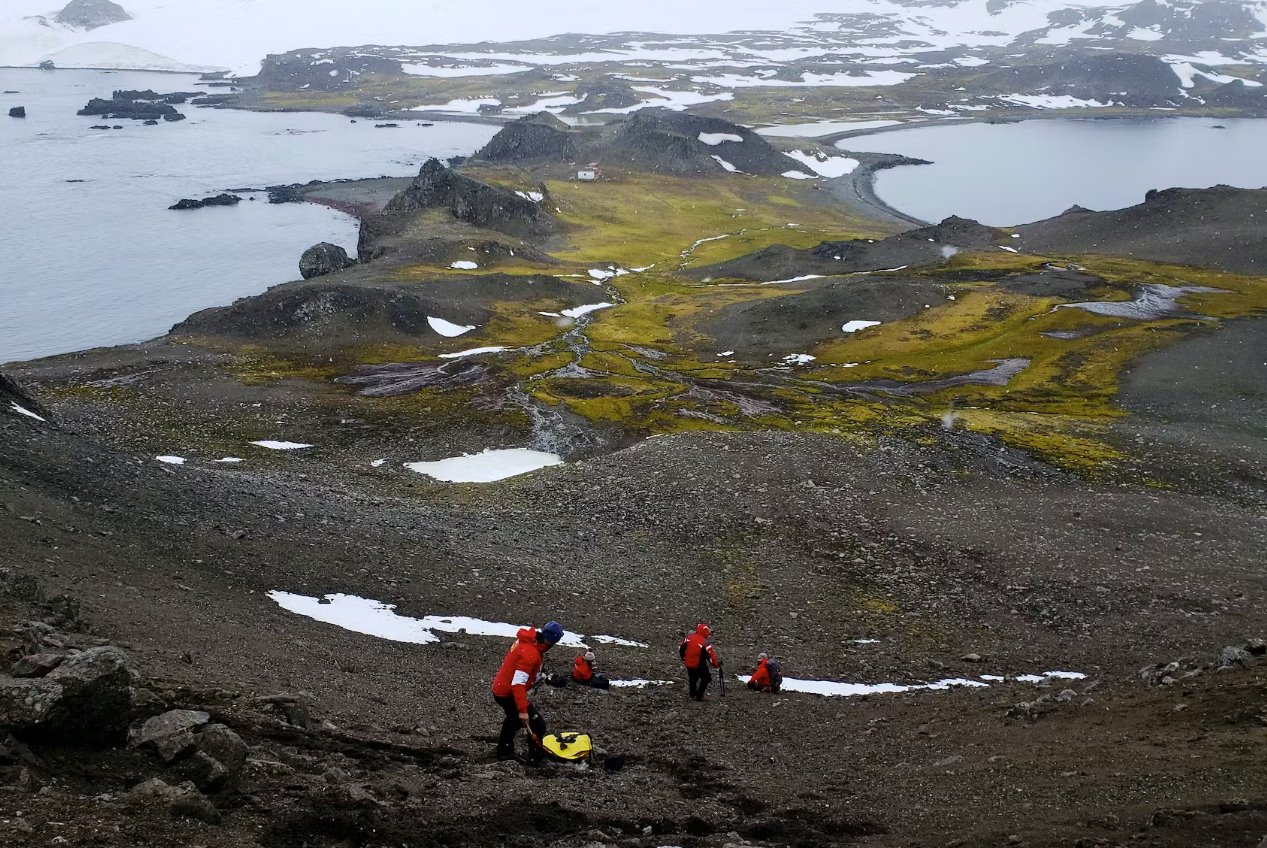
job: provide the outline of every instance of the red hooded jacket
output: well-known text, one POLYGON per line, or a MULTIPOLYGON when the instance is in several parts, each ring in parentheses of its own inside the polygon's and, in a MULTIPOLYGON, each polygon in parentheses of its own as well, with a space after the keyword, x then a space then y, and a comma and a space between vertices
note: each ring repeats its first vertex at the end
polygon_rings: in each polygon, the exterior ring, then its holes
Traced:
POLYGON ((711 644, 707 640, 707 628, 702 624, 697 630, 689 635, 684 642, 685 649, 683 655, 684 666, 688 668, 697 668, 701 666, 706 655, 713 668, 719 666, 718 656, 711 644))
POLYGON ((753 673, 749 682, 749 686, 763 691, 771 689, 772 685, 772 680, 770 672, 768 668, 768 659, 760 659, 753 673))
POLYGON ((500 668, 493 681, 492 694, 496 697, 513 696, 520 713, 528 712, 528 691, 534 684, 542 666, 545 645, 537 641, 537 630, 529 627, 518 630, 517 640, 507 653, 500 668))
POLYGON ((583 683, 589 683, 593 676, 593 669, 583 654, 576 656, 572 671, 572 678, 578 682, 583 683))

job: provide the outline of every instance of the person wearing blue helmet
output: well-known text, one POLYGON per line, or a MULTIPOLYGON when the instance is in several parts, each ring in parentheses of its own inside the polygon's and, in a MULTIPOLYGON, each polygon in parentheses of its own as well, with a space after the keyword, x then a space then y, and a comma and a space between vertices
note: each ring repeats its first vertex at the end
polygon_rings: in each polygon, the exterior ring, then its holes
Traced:
POLYGON ((540 752, 540 740, 547 734, 546 723, 528 697, 541 670, 545 653, 564 637, 564 628, 556 621, 550 621, 539 630, 530 627, 519 629, 516 641, 508 651, 492 683, 492 694, 495 701, 504 711, 505 717, 497 745, 498 759, 512 759, 515 755, 515 737, 521 727, 526 728, 532 743, 530 747, 530 759, 536 759, 540 752))

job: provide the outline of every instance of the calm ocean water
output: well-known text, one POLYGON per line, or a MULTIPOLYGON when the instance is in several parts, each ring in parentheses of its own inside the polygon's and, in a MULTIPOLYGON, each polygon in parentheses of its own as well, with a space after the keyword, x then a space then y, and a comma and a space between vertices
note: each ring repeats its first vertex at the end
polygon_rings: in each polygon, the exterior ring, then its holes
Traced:
POLYGON ((108 97, 113 89, 198 90, 193 76, 133 72, 0 70, 0 89, 21 93, 0 95, 0 225, 4 248, 0 269, 0 363, 101 346, 134 342, 160 335, 189 314, 298 278, 297 260, 305 248, 324 239, 355 250, 357 223, 347 215, 310 204, 269 205, 264 197, 232 207, 179 212, 166 209, 181 197, 202 197, 232 188, 323 179, 411 175, 426 158, 470 154, 495 134, 496 126, 450 123, 377 131, 370 122, 317 113, 260 113, 180 107, 189 120, 149 127, 130 121, 106 121, 74 114, 93 96, 108 97), (7 118, 9 107, 24 104, 28 118, 7 118), (90 124, 122 124, 123 130, 93 131, 90 124))
POLYGON ((1222 183, 1247 188, 1267 187, 1267 119, 1160 118, 1156 119, 1046 119, 1007 124, 963 123, 892 131, 843 140, 838 145, 845 150, 897 153, 933 161, 933 165, 896 168, 877 175, 876 195, 895 208, 930 222, 957 215, 997 226, 1020 224, 1051 217, 1076 204, 1095 210, 1117 209, 1140 203, 1150 188, 1207 187, 1222 183))

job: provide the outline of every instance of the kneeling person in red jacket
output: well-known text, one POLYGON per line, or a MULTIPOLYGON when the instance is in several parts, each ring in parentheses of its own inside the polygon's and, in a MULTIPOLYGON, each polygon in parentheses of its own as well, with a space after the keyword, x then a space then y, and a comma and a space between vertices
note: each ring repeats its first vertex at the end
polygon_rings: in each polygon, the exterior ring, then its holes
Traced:
POLYGON ((782 677, 777 661, 771 661, 766 653, 759 653, 757 666, 746 685, 751 690, 769 693, 778 693, 782 681, 782 677))
POLYGON ((492 694, 496 703, 503 708, 505 715, 497 746, 498 759, 510 759, 515 757, 515 737, 520 727, 527 728, 533 743, 529 754, 534 758, 539 755, 539 741, 547 732, 545 721, 528 699, 528 692, 533 687, 540 672, 545 653, 563 638, 564 630, 558 622, 550 621, 539 631, 533 628, 524 628, 518 631, 516 641, 506 655, 492 685, 492 694))
POLYGON ((593 688, 606 689, 610 688, 610 681, 606 676, 595 672, 596 656, 592 650, 587 650, 576 657, 572 671, 572 679, 579 684, 593 688))

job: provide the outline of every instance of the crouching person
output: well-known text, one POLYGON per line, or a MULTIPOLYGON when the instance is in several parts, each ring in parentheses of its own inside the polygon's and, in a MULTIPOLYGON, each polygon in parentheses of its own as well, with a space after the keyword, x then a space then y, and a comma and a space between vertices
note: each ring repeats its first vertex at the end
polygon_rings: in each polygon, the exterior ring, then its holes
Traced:
POLYGON ((608 689, 611 685, 608 677, 595 671, 597 661, 595 653, 591 650, 587 650, 577 656, 574 662, 572 672, 572 679, 578 684, 600 689, 608 689))
POLYGON ((504 711, 505 715, 497 746, 497 759, 513 759, 515 755, 515 738, 520 728, 526 728, 530 737, 529 760, 536 761, 540 756, 540 741, 547 733, 546 723, 528 697, 540 673, 545 653, 563 638, 564 632, 559 622, 551 621, 539 631, 531 627, 518 630, 516 643, 511 647, 493 681, 492 694, 495 701, 504 711))
POLYGON ((777 660, 771 660, 767 653, 763 652, 758 655, 757 665, 746 685, 751 690, 769 693, 778 693, 781 685, 782 679, 780 665, 777 660))

